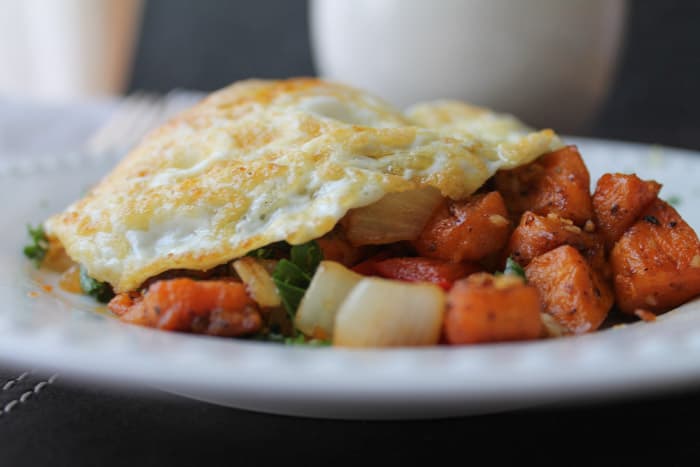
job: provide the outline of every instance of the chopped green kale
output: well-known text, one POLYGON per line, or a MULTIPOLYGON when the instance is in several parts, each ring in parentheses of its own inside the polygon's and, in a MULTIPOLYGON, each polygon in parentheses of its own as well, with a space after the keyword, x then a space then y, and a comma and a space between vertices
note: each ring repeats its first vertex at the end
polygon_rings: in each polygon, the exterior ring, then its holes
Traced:
POLYGON ((521 265, 513 259, 510 256, 507 260, 503 275, 514 275, 526 280, 525 272, 521 265))
POLYGON ((304 244, 292 246, 290 250, 290 259, 283 259, 279 261, 272 275, 273 280, 276 286, 283 304, 289 316, 293 319, 300 302, 320 262, 324 258, 318 242, 312 241, 304 244))
POLYGON ((295 337, 284 336, 278 333, 271 332, 266 334, 257 336, 258 339, 270 342, 275 342, 287 345, 300 346, 311 346, 315 347, 330 346, 332 341, 313 338, 309 339, 299 331, 295 337))
POLYGON ((253 250, 245 255, 259 259, 274 259, 282 257, 289 256, 290 250, 290 245, 285 242, 278 242, 253 250))
POLYGON ((681 197, 680 197, 676 195, 671 195, 667 200, 668 203, 676 207, 680 205, 682 201, 681 197))
POLYGON ((40 266, 48 251, 49 247, 49 243, 43 227, 41 224, 34 228, 30 225, 26 225, 30 239, 30 243, 24 247, 23 251, 25 256, 33 261, 37 268, 40 266))
POLYGON ((113 288, 107 283, 98 281, 88 275, 86 269, 81 265, 80 272, 80 284, 81 288, 85 294, 92 296, 100 302, 105 303, 109 302, 114 296, 113 288))

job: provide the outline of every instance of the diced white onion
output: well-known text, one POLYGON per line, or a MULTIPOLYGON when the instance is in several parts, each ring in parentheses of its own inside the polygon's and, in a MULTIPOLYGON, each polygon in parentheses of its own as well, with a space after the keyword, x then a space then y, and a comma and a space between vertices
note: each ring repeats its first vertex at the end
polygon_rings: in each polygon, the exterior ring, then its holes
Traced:
POLYGON ((428 220, 443 198, 439 190, 432 187, 426 187, 420 189, 388 194, 375 203, 361 208, 351 210, 343 221, 347 237, 353 245, 385 244, 408 240, 414 240, 419 236, 428 220))
POLYGON ((298 308, 295 320, 296 327, 307 335, 325 339, 333 339, 333 328, 336 314, 341 304, 351 290, 363 277, 336 262, 330 261, 322 261, 319 266, 298 308))
POLYGON ((355 286, 342 304, 336 316, 333 343, 339 346, 358 347, 424 346, 438 344, 445 307, 445 293, 435 285, 423 283, 409 283, 377 278, 364 278, 355 286))
POLYGON ((540 315, 542 323, 546 333, 547 337, 560 337, 565 335, 568 333, 566 328, 559 324, 554 317, 546 313, 541 313, 540 315))
POLYGON ((244 257, 233 262, 233 267, 245 285, 252 299, 261 306, 266 307, 275 307, 280 306, 281 301, 274 283, 270 274, 265 267, 252 257, 244 257))
POLYGON ((278 260, 270 259, 268 259, 256 258, 256 261, 271 275, 273 274, 279 262, 278 260))

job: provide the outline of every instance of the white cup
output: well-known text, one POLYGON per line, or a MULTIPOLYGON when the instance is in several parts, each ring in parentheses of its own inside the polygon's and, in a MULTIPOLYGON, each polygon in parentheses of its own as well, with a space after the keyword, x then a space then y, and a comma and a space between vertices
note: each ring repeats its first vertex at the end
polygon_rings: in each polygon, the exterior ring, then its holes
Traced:
POLYGON ((309 20, 313 56, 317 70, 322 77, 347 83, 370 91, 403 108, 417 101, 442 98, 455 98, 514 114, 532 125, 552 127, 560 131, 579 131, 595 114, 605 97, 613 76, 625 24, 626 0, 310 0, 309 20))
POLYGON ((0 89, 0 94, 25 96, 55 100, 64 100, 92 96, 118 94, 125 89, 130 72, 143 0, 0 0, 0 89))

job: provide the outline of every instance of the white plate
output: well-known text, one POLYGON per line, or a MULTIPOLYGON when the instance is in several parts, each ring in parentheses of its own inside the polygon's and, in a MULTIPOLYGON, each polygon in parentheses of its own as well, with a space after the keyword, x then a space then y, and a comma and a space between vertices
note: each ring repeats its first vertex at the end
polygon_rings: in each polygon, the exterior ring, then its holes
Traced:
MULTIPOLYGON (((342 418, 412 418, 465 415, 562 400, 579 401, 600 397, 667 389, 682 384, 700 384, 700 302, 696 301, 666 315, 653 324, 640 323, 584 336, 536 342, 445 348, 354 351, 329 348, 301 348, 163 332, 129 326, 96 311, 95 303, 83 297, 41 290, 40 283, 52 283, 56 278, 36 272, 21 254, 27 222, 36 223, 80 195, 113 165, 114 159, 98 161, 78 156, 0 166, 0 211, 4 225, 0 231, 0 357, 7 363, 54 370, 66 375, 109 384, 145 384, 199 399, 235 407, 281 414, 342 418)), ((606 171, 637 172, 642 178, 653 178, 663 183, 662 198, 680 197, 679 211, 697 229, 700 225, 700 184, 696 181, 700 170, 700 153, 642 145, 570 138, 578 144, 594 179, 606 171)))

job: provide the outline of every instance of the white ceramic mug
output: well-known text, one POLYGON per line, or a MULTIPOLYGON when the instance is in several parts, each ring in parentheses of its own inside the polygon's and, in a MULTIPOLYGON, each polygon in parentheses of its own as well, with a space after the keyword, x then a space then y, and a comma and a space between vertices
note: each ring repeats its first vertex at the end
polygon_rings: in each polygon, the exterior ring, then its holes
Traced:
POLYGON ((143 0, 0 0, 0 89, 0 94, 20 95, 53 100, 74 99, 89 96, 117 94, 125 89, 129 75, 143 0))
POLYGON ((310 0, 309 20, 314 61, 320 76, 344 82, 372 91, 402 108, 422 99, 455 98, 514 114, 532 125, 553 127, 560 131, 578 131, 595 113, 604 99, 613 76, 626 18, 626 0, 310 0))

